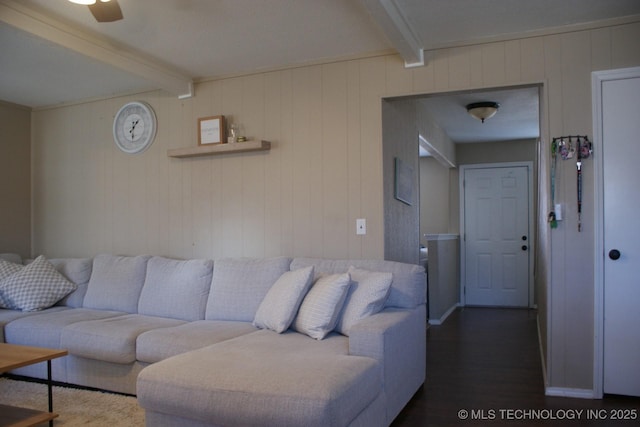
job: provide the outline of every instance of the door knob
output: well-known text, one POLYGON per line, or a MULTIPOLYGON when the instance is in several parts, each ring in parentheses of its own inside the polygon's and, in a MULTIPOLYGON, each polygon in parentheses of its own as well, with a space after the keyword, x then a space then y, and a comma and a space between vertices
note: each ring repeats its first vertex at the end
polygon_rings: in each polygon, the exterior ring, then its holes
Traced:
POLYGON ((522 245, 521 249, 524 251, 526 251, 528 248, 528 246, 526 245, 522 245))
POLYGON ((611 260, 617 260, 619 259, 621 255, 620 251, 616 249, 612 249, 609 253, 608 255, 611 260))

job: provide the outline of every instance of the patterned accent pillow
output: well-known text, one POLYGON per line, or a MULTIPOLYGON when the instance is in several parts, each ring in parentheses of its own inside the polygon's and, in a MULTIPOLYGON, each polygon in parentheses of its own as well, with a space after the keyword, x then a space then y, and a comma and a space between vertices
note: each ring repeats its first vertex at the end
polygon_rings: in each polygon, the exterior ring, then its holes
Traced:
MULTIPOLYGON (((0 284, 6 278, 10 276, 23 269, 25 266, 18 264, 4 260, 5 259, 0 259, 0 284)), ((0 287, 0 308, 12 309, 11 303, 4 295, 4 291, 0 287)))
POLYGON ((362 319, 377 313, 383 308, 390 291, 393 276, 392 273, 374 272, 358 269, 352 266, 347 270, 351 277, 351 286, 347 295, 343 310, 335 330, 344 335, 349 336, 349 332, 352 326, 362 319))
POLYGON ((46 260, 44 256, 40 256, 31 263, 12 275, 3 279, 0 283, 0 291, 11 304, 12 308, 24 311, 37 311, 51 306, 68 294, 77 288, 77 285, 69 281, 57 271, 53 265, 46 260))
POLYGON ((264 329, 270 329, 278 333, 281 333, 288 329, 292 322, 305 295, 312 283, 314 268, 312 266, 304 268, 286 272, 275 282, 266 295, 257 310, 253 323, 257 328, 264 329))
POLYGON ((296 318, 293 325, 293 329, 321 341, 326 335, 334 329, 338 320, 338 316, 343 307, 350 284, 350 276, 348 273, 323 276, 317 279, 303 300, 296 318))

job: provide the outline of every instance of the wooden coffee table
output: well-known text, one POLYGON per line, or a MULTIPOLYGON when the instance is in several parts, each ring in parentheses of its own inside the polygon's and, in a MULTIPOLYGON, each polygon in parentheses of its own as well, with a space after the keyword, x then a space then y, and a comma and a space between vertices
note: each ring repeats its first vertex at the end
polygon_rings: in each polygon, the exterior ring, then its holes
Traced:
POLYGON ((56 358, 63 357, 69 353, 65 350, 50 349, 0 343, 0 374, 18 368, 46 361, 47 365, 48 405, 48 412, 38 411, 23 408, 19 408, 0 404, 0 412, 3 416, 0 420, 0 427, 8 426, 21 427, 27 427, 36 425, 44 422, 49 421, 49 426, 53 426, 53 419, 59 415, 53 412, 52 387, 51 360, 56 358))

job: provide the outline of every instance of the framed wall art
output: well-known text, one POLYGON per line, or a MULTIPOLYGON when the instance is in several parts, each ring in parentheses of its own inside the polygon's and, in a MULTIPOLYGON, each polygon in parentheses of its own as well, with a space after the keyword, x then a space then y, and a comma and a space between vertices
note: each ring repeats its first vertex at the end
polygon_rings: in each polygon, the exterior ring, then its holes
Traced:
POLYGON ((198 120, 198 145, 218 144, 226 142, 225 135, 225 124, 223 115, 216 116, 212 116, 200 118, 198 120))

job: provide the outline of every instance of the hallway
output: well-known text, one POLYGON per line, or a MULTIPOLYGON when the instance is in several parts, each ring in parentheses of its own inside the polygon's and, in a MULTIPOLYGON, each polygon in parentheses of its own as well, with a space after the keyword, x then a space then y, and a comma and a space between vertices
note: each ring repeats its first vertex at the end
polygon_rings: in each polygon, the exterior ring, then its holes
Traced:
POLYGON ((498 425, 525 426, 602 426, 638 425, 640 418, 640 399, 615 396, 607 396, 601 400, 549 397, 545 396, 535 310, 519 309, 463 308, 455 311, 442 325, 430 327, 427 331, 427 378, 424 386, 396 419, 392 426, 489 426, 498 425), (630 420, 613 420, 616 416, 630 420))

